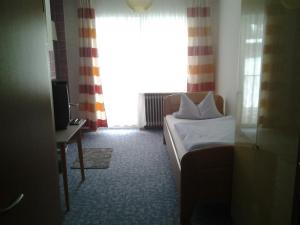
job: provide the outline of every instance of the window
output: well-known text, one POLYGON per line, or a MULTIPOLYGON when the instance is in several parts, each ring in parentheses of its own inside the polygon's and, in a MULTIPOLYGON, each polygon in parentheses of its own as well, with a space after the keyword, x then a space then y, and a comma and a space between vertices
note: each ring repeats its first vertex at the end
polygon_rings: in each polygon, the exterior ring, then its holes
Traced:
POLYGON ((243 94, 242 102, 241 119, 241 123, 242 127, 256 127, 258 111, 259 92, 260 84, 260 80, 262 60, 263 38, 263 15, 258 15, 243 15, 242 18, 242 58, 242 69, 241 67, 242 75, 243 86, 242 90, 243 94))
POLYGON ((169 0, 171 4, 166 4, 166 0, 161 2, 157 1, 147 12, 141 14, 132 12, 122 1, 114 1, 113 3, 105 0, 99 8, 96 21, 99 56, 102 84, 108 123, 108 127, 119 127, 138 126, 139 119, 138 98, 140 93, 151 92, 181 92, 186 91, 187 67, 187 36, 186 9, 181 0, 169 0))

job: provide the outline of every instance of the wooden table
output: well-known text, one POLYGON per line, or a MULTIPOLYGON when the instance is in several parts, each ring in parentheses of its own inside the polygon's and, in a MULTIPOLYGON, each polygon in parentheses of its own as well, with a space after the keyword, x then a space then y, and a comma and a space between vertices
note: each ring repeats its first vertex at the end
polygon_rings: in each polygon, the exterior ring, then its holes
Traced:
POLYGON ((69 142, 73 139, 76 138, 77 142, 78 153, 80 165, 82 181, 86 180, 85 179, 83 157, 81 138, 81 129, 87 120, 81 119, 79 124, 77 125, 68 125, 66 129, 62 130, 57 130, 56 133, 56 143, 60 150, 62 166, 63 181, 64 185, 65 202, 67 211, 69 210, 69 202, 68 183, 67 172, 66 153, 66 147, 69 142))

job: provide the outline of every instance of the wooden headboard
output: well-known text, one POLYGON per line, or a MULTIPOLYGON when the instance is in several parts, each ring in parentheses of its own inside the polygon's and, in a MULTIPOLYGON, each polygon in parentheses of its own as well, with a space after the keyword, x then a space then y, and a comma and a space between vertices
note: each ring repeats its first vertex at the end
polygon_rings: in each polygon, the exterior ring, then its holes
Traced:
MULTIPOLYGON (((164 98, 164 102, 163 115, 165 116, 173 113, 179 110, 180 102, 180 94, 171 94, 173 95, 169 95, 164 98)), ((207 92, 195 92, 193 93, 185 93, 195 104, 199 104, 205 97, 207 94, 207 92)), ((220 113, 225 114, 224 109, 224 101, 221 95, 214 95, 216 106, 220 113)))

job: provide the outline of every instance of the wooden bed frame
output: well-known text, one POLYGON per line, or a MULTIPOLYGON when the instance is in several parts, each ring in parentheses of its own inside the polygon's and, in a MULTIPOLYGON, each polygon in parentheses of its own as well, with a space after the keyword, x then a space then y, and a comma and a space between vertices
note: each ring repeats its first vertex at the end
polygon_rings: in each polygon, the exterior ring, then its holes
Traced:
MULTIPOLYGON (((165 119, 163 128, 164 138, 171 163, 172 170, 175 176, 177 189, 180 194, 180 221, 182 225, 189 224, 193 211, 195 205, 198 204, 202 205, 223 204, 230 213, 231 192, 232 184, 233 156, 233 146, 220 146, 194 150, 185 154, 180 161, 176 150, 175 143, 165 119)), ((169 114, 178 111, 180 104, 180 94, 175 94, 164 97, 164 117, 169 114)), ((196 93, 185 93, 195 104, 199 104, 206 95, 206 92, 200 92, 196 93)), ((224 115, 224 102, 222 97, 218 95, 214 95, 216 104, 219 111, 224 115)))

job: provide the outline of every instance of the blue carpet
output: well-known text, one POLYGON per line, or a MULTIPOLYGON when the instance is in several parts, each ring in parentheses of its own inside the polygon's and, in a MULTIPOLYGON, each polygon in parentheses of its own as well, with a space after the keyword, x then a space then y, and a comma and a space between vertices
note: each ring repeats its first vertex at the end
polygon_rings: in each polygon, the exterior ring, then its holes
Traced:
MULTIPOLYGON (((175 182, 172 176, 166 150, 162 142, 162 131, 142 131, 135 129, 102 129, 97 132, 84 134, 83 141, 83 147, 90 148, 96 147, 113 148, 111 163, 109 169, 95 169, 85 170, 86 180, 81 184, 80 170, 70 168, 77 155, 77 151, 76 144, 70 144, 67 155, 68 163, 68 171, 70 203, 70 211, 64 215, 64 225, 175 225, 179 224, 179 208, 178 195, 175 188, 175 182)), ((63 190, 61 187, 62 204, 64 207, 63 196, 63 190)))

